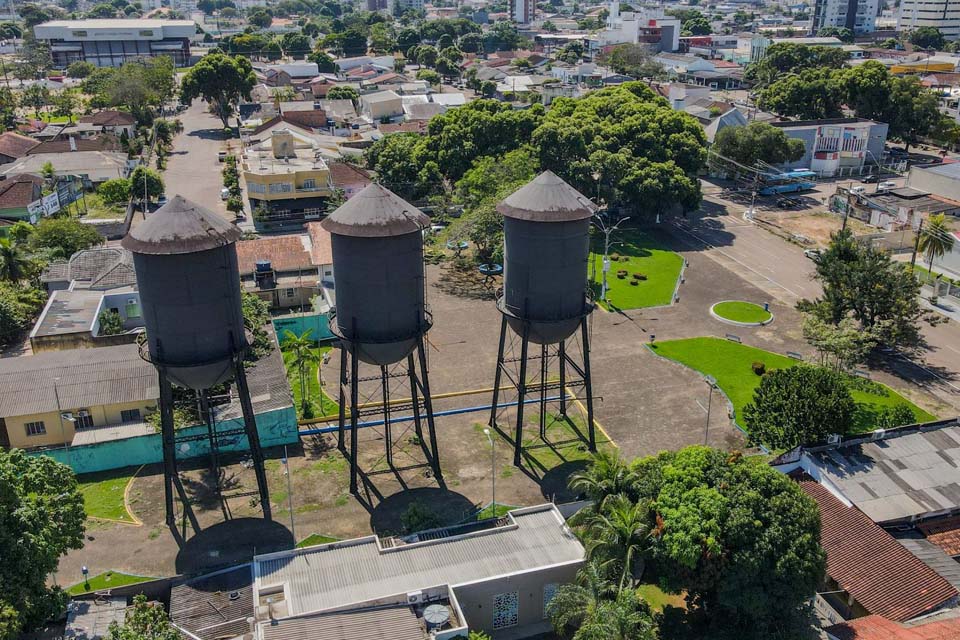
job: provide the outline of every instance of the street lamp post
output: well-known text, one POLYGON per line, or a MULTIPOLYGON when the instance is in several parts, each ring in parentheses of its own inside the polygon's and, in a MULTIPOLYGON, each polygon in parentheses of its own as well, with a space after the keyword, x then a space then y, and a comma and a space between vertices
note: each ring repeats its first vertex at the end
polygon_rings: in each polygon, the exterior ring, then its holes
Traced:
POLYGON ((706 376, 706 381, 708 385, 708 397, 707 414, 705 427, 704 446, 708 445, 709 431, 711 413, 712 399, 712 392, 716 385, 716 379, 710 375, 706 376))
POLYGON ((493 517, 497 516, 495 485, 496 471, 495 446, 495 440, 493 439, 489 428, 485 428, 484 433, 490 442, 491 448, 491 470, 492 492, 492 507, 493 517))
POLYGON ((611 235, 628 219, 625 217, 619 218, 616 222, 609 224, 601 215, 597 215, 594 220, 594 225, 604 234, 604 248, 602 262, 602 276, 601 301, 606 302, 606 297, 608 288, 607 281, 607 276, 610 266, 608 254, 611 246, 611 235))
POLYGON ((64 414, 60 402, 58 390, 58 386, 59 378, 54 378, 54 388, 55 398, 62 439, 64 443, 67 461, 67 465, 70 467, 71 463, 70 446, 65 437, 64 414))

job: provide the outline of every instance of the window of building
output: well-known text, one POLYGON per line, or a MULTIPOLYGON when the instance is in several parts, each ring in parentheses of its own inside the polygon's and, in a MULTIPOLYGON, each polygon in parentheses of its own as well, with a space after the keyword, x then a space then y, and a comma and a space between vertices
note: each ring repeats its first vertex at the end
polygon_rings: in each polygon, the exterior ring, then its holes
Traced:
POLYGON ((27 436, 35 436, 47 434, 46 433, 45 425, 43 421, 37 421, 25 423, 25 431, 27 436))
POLYGON ((270 183, 269 186, 269 193, 283 193, 292 191, 292 185, 289 183, 270 183))
POLYGON ((495 595, 493 599, 493 619, 492 623, 493 629, 497 630, 512 627, 518 625, 519 592, 512 592, 495 595))
POLYGON ((72 31, 72 36, 75 37, 87 37, 87 31, 83 30, 72 31))
POLYGON ((308 179, 303 180, 303 188, 306 189, 312 189, 316 188, 316 180, 312 178, 308 179))
POLYGON ((132 301, 125 304, 125 314, 127 318, 139 318, 141 314, 139 303, 132 301))
POLYGON ((93 428, 94 424, 92 416, 88 410, 78 410, 74 415, 75 428, 78 430, 93 428))
POLYGON ((265 187, 263 184, 252 182, 248 182, 247 186, 249 191, 255 193, 265 193, 265 187))
POLYGON ((151 30, 140 30, 138 34, 142 37, 152 37, 153 35, 153 31, 151 30))
POLYGON ((126 423, 139 421, 141 418, 141 414, 140 409, 129 409, 125 410, 121 410, 121 422, 126 423))
POLYGON ((291 288, 287 288, 285 291, 285 296, 289 298, 291 298, 295 296, 295 289, 291 288))
POLYGON ((545 620, 548 616, 548 606, 558 591, 558 583, 548 583, 543 586, 543 617, 545 620))

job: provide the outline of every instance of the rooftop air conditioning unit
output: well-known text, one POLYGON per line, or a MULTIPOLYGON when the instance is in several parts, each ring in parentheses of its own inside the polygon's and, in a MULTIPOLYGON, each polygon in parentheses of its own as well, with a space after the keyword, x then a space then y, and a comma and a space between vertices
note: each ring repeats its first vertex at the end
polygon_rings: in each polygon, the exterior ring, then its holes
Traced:
POLYGON ((872 432, 871 437, 872 440, 881 440, 885 437, 886 431, 885 429, 877 429, 872 432))
POLYGON ((827 439, 827 444, 838 444, 841 442, 842 438, 840 434, 828 434, 827 439))
POLYGON ((89 417, 90 415, 89 411, 85 410, 79 410, 75 413, 77 417, 89 417))
POLYGON ((415 591, 407 593, 407 600, 409 605, 417 604, 423 601, 424 597, 422 591, 415 591))

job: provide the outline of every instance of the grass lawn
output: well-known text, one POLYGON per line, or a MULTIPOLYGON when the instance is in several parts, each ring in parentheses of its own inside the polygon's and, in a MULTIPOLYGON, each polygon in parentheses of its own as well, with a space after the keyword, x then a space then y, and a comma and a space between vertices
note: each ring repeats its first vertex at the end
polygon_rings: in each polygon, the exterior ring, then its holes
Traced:
POLYGON ((489 504, 477 513, 472 519, 477 521, 495 517, 501 517, 506 515, 510 511, 519 508, 515 506, 503 504, 498 502, 496 506, 496 510, 494 513, 493 505, 489 504))
POLYGON ((124 495, 125 489, 133 474, 129 468, 94 474, 87 474, 78 477, 81 492, 84 498, 86 512, 88 516, 134 523, 133 519, 126 509, 124 502, 124 495))
MULTIPOLYGON (((588 448, 586 440, 588 436, 585 419, 576 414, 571 406, 565 419, 558 414, 548 414, 546 424, 546 439, 549 444, 543 442, 539 435, 539 417, 537 411, 528 409, 524 430, 522 455, 525 465, 545 472, 565 463, 592 459, 593 455, 588 448)), ((598 451, 608 449, 612 446, 600 429, 596 429, 595 437, 598 451)), ((536 405, 530 405, 531 409, 536 405)))
POLYGON ((81 594, 129 585, 149 581, 155 579, 151 577, 137 576, 111 571, 106 572, 95 576, 90 577, 87 583, 81 582, 72 586, 67 589, 67 593, 72 596, 82 595, 81 594))
MULTIPOLYGON (((795 366, 798 362, 785 356, 718 338, 703 337, 654 343, 651 347, 655 353, 683 364, 704 374, 714 376, 719 386, 732 402, 737 416, 742 415, 743 407, 752 400, 754 390, 759 386, 760 378, 752 370, 751 364, 756 361, 765 363, 767 371, 795 366)), ((851 394, 858 406, 854 428, 856 432, 873 430, 876 413, 886 407, 904 403, 910 408, 918 422, 933 421, 936 417, 921 409, 885 385, 870 381, 851 377, 851 394)))
MULTIPOLYGON (((633 309, 670 304, 684 261, 676 252, 663 249, 649 236, 633 229, 614 233, 618 243, 610 249, 610 255, 619 254, 619 260, 611 262, 608 277, 607 303, 600 304, 608 309, 633 309), (635 286, 630 284, 634 273, 646 275, 646 280, 638 280, 635 286), (627 272, 625 279, 618 279, 617 274, 621 269, 627 272)), ((602 278, 602 260, 603 238, 597 235, 592 242, 590 275, 595 277, 592 286, 599 301, 602 278)))
MULTIPOLYGON (((40 120, 47 123, 54 124, 65 124, 69 122, 69 118, 66 116, 56 116, 51 113, 46 112, 42 112, 40 115, 40 120)), ((36 115, 35 113, 31 114, 35 117, 36 115)))
POLYGON ((715 314, 728 320, 745 323, 760 323, 765 322, 771 318, 772 314, 761 306, 756 304, 742 301, 726 301, 714 305, 712 309, 715 314))
POLYGON ((340 539, 319 534, 311 534, 311 535, 299 542, 295 547, 300 548, 319 545, 338 541, 340 539))
POLYGON ((916 263, 913 267, 914 273, 921 274, 925 277, 922 281, 926 282, 932 278, 941 277, 941 280, 947 282, 952 282, 954 280, 935 269, 932 271, 926 267, 916 263))
POLYGON ((94 192, 84 194, 83 198, 74 205, 82 208, 85 202, 86 208, 86 213, 85 217, 89 219, 124 219, 126 212, 126 204, 109 204, 105 202, 101 196, 94 192))
MULTIPOLYGON (((314 417, 333 414, 338 411, 338 404, 321 390, 318 378, 318 364, 312 364, 305 368, 304 375, 308 405, 307 416, 303 413, 302 392, 298 367, 292 366, 293 353, 285 350, 283 357, 287 372, 288 380, 292 390, 299 418, 314 417)), ((318 357, 322 359, 323 354, 331 350, 331 346, 320 346, 313 349, 318 357)), ((336 384, 336 379, 326 381, 336 384)))
POLYGON ((662 611, 665 606, 671 606, 679 608, 685 608, 686 604, 683 596, 678 594, 668 594, 655 584, 644 583, 638 586, 637 590, 654 611, 662 611))

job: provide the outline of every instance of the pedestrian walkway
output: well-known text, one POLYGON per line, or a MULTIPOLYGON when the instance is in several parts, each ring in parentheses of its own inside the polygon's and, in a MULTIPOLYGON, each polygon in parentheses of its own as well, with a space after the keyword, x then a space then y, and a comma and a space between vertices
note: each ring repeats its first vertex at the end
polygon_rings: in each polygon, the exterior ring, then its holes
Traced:
POLYGON ((937 313, 960 323, 960 301, 950 296, 939 295, 937 304, 931 303, 929 299, 933 294, 933 288, 925 285, 921 287, 921 306, 926 309, 937 313))

